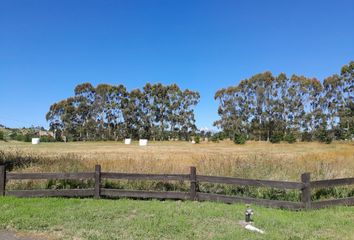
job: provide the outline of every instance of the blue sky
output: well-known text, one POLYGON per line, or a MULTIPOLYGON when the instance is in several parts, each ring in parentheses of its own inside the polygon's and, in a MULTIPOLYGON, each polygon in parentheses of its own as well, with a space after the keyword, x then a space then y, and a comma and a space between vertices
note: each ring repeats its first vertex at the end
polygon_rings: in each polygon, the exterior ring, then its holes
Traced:
POLYGON ((232 85, 257 73, 269 70, 276 74, 284 71, 287 75, 300 74, 321 79, 334 73, 339 73, 341 66, 354 59, 354 1, 345 0, 337 1, 248 1, 202 0, 198 1, 164 0, 91 1, 67 0, 54 1, 44 0, 0 0, 0 122, 10 127, 18 127, 36 125, 48 126, 45 120, 45 115, 52 103, 71 96, 76 85, 83 82, 90 82, 95 85, 102 83, 123 84, 129 89, 142 87, 146 82, 176 83, 181 87, 200 91, 201 99, 196 109, 197 127, 211 127, 213 122, 218 119, 217 112, 218 103, 212 98, 218 89, 232 85))

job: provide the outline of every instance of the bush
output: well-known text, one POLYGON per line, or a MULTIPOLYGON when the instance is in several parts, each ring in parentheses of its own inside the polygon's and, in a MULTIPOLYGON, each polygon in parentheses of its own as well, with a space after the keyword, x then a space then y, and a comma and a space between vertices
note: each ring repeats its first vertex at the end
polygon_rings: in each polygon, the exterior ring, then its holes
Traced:
POLYGON ((40 138, 40 142, 55 142, 56 140, 51 136, 41 136, 40 138))
POLYGON ((311 142, 312 140, 312 134, 306 131, 302 133, 301 141, 304 142, 311 142))
POLYGON ((327 129, 323 128, 322 128, 318 130, 316 136, 317 140, 324 143, 329 144, 332 142, 333 138, 331 134, 327 129))
POLYGON ((3 131, 0 131, 0 140, 6 140, 4 139, 4 135, 3 131))
POLYGON ((194 140, 196 144, 200 143, 200 136, 198 135, 194 137, 194 140))
POLYGON ((226 137, 225 133, 223 132, 218 132, 217 135, 219 140, 221 140, 221 141, 225 139, 226 137))
POLYGON ((21 134, 16 134, 15 136, 15 140, 20 141, 24 141, 25 136, 21 134))
POLYGON ((219 142, 219 138, 218 135, 215 134, 211 136, 211 141, 214 142, 219 142))
POLYGON ((283 140, 283 133, 279 132, 274 132, 271 137, 270 140, 271 143, 278 143, 283 140))
POLYGON ((27 142, 31 142, 32 141, 32 137, 34 137, 30 134, 28 133, 24 135, 23 141, 27 142))
POLYGON ((236 133, 234 136, 234 143, 237 144, 245 144, 246 140, 246 137, 243 135, 239 133, 236 133))
POLYGON ((288 143, 292 143, 296 142, 296 138, 294 134, 292 133, 287 134, 284 138, 284 140, 288 142, 288 143))

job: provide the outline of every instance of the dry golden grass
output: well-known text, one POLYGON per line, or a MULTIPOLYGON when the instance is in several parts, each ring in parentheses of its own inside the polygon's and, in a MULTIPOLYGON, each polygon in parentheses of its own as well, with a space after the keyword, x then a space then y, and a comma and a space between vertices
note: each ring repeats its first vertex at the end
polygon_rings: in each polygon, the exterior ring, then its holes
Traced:
POLYGON ((38 145, 15 142, 0 143, 0 150, 7 152, 19 151, 23 154, 42 156, 44 162, 30 167, 22 171, 72 171, 93 170, 95 164, 101 164, 104 171, 134 172, 143 173, 189 173, 189 166, 196 166, 199 174, 230 176, 249 178, 292 180, 299 180, 300 174, 306 171, 311 172, 313 179, 322 179, 354 176, 354 142, 342 143, 336 142, 329 145, 318 143, 301 143, 289 144, 285 143, 275 144, 263 142, 249 142, 244 145, 236 145, 229 141, 218 143, 204 142, 200 144, 193 144, 186 142, 154 142, 145 147, 139 147, 135 141, 131 146, 115 142, 83 142, 61 143, 42 143, 38 145))

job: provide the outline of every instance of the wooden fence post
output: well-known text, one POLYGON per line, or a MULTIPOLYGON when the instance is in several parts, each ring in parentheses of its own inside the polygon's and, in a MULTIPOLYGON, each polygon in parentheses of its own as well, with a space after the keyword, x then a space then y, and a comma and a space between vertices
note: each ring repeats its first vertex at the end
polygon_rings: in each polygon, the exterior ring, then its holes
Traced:
POLYGON ((190 167, 190 200, 195 201, 193 200, 197 200, 197 192, 196 194, 197 186, 196 171, 196 167, 192 167, 194 166, 190 167))
POLYGON ((311 192, 310 177, 310 173, 303 173, 301 176, 301 180, 304 185, 302 189, 301 190, 301 200, 305 209, 310 209, 311 207, 311 192))
POLYGON ((99 199, 100 197, 100 193, 101 177, 101 167, 100 165, 96 165, 95 168, 95 180, 94 197, 95 199, 99 199))
POLYGON ((4 165, 0 165, 0 197, 5 195, 5 189, 6 181, 6 177, 5 166, 4 165))

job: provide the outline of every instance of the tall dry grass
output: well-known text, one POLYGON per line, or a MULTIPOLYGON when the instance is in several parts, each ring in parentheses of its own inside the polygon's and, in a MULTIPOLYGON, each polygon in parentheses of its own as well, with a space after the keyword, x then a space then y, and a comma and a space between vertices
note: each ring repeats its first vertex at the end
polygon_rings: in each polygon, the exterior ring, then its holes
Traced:
MULTIPOLYGON (((271 179, 299 181, 302 172, 310 172, 313 179, 327 179, 354 176, 354 143, 334 143, 330 145, 317 143, 275 144, 260 142, 252 142, 241 146, 235 145, 231 142, 211 143, 205 143, 197 145, 181 142, 165 142, 153 143, 146 147, 140 147, 136 145, 128 146, 116 142, 78 143, 49 143, 34 145, 13 142, 0 145, 0 162, 6 162, 15 172, 70 172, 93 171, 95 165, 100 163, 103 171, 146 173, 189 173, 190 166, 196 166, 198 174, 259 179, 271 179)), ((299 200, 299 192, 273 189, 233 186, 218 184, 204 184, 199 184, 200 191, 271 199, 288 200, 299 200)), ((102 184, 107 187, 131 189, 164 190, 171 190, 188 191, 188 183, 178 182, 136 181, 106 181, 102 184)), ((53 188, 70 188, 93 187, 93 181, 42 181, 10 181, 7 186, 10 189, 53 188)), ((313 194, 314 199, 320 199, 324 197, 340 197, 353 196, 354 192, 351 188, 317 189, 313 194)))
POLYGON ((185 142, 162 142, 152 143, 146 147, 140 147, 136 145, 128 146, 120 143, 112 142, 67 143, 44 143, 37 146, 28 144, 12 142, 0 145, 0 150, 5 154, 28 158, 30 155, 35 161, 25 167, 14 169, 18 171, 27 171, 34 172, 47 171, 51 172, 60 171, 93 171, 95 164, 100 164, 104 171, 147 173, 189 173, 189 166, 196 166, 199 174, 241 177, 248 178, 289 180, 299 180, 301 173, 310 171, 313 179, 324 179, 354 176, 354 146, 353 142, 345 143, 322 144, 318 143, 274 144, 262 142, 252 142, 240 146, 227 141, 219 143, 205 143, 193 145, 185 142))

